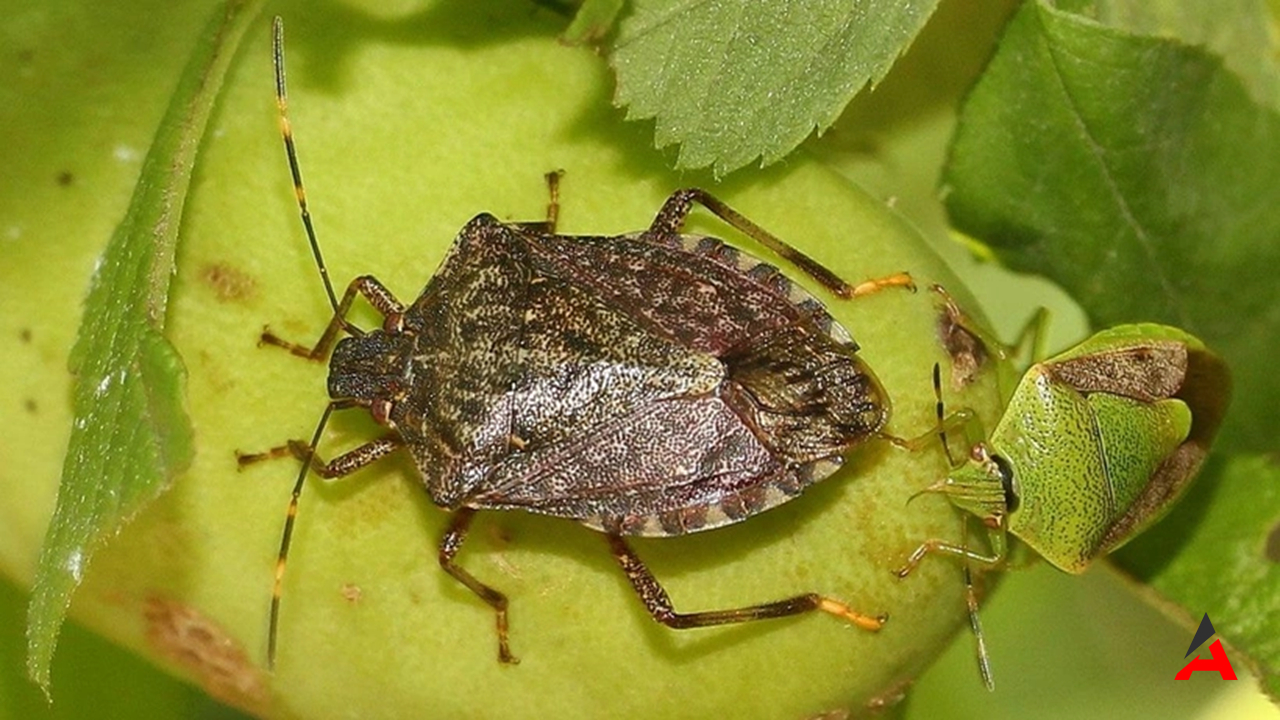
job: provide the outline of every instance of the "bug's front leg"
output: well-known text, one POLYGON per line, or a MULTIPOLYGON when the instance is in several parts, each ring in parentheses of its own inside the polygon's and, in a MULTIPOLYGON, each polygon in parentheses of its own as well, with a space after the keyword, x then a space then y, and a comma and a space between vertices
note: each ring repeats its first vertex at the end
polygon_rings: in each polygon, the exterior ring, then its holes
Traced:
POLYGON ((914 571, 927 555, 931 553, 949 556, 962 561, 978 563, 990 570, 999 570, 1007 565, 1007 543, 1005 530, 992 530, 990 534, 991 544, 991 555, 985 555, 963 546, 939 539, 930 539, 921 544, 911 555, 903 566, 894 572, 900 578, 904 578, 914 571))
POLYGON ((283 526, 273 582, 269 618, 267 660, 269 668, 274 668, 278 642, 279 619, 284 577, 293 531, 298 513, 300 498, 309 470, 327 479, 346 476, 384 457, 402 446, 403 442, 397 434, 390 433, 350 450, 327 462, 315 456, 315 448, 333 411, 345 407, 343 403, 335 401, 327 405, 310 443, 292 439, 284 445, 260 453, 236 453, 240 468, 256 462, 291 455, 302 461, 303 465, 292 489, 283 526))
MULTIPOLYGON (((988 526, 992 555, 985 555, 972 551, 965 545, 956 545, 941 540, 933 539, 921 544, 912 554, 905 565, 894 572, 899 579, 903 579, 918 566, 925 556, 932 552, 948 554, 962 563, 962 574, 965 591, 966 607, 972 633, 974 635, 979 672, 984 685, 989 691, 993 691, 995 686, 989 655, 979 614, 979 597, 973 581, 972 562, 983 564, 987 570, 997 570, 1006 567, 1008 558, 1007 531, 1004 527, 992 527, 988 526)), ((963 521, 966 544, 968 536, 968 517, 963 521)))
POLYGON ((293 438, 285 444, 255 453, 235 452, 240 469, 258 462, 290 456, 309 465, 313 472, 325 479, 344 477, 400 448, 402 443, 398 435, 390 433, 350 450, 328 461, 323 460, 315 452, 313 447, 305 441, 293 438))
POLYGON ((264 328, 259 343, 284 348, 295 355, 314 361, 320 361, 326 359, 341 330, 357 336, 365 334, 345 319, 357 294, 364 297, 385 319, 383 323, 389 327, 398 326, 406 308, 382 283, 372 276, 365 275, 356 278, 349 284, 326 329, 314 346, 310 347, 281 339, 269 330, 264 328))

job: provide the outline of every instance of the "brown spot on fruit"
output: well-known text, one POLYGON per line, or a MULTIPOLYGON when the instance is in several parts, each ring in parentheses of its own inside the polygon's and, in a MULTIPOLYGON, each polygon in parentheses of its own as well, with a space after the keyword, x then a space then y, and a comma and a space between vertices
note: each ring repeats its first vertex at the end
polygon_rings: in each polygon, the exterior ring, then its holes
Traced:
POLYGON ((990 359, 990 353, 983 340, 970 329, 968 317, 959 307, 951 296, 940 285, 933 288, 934 292, 940 294, 942 302, 937 324, 937 330, 940 343, 951 360, 952 370, 952 388, 957 391, 962 390, 973 382, 990 359))
POLYGON ((210 286, 219 300, 225 302, 232 302, 243 301, 253 296, 256 291, 256 285, 251 276, 229 265, 222 263, 212 263, 204 266, 200 273, 200 277, 206 284, 210 286))
POLYGON ((362 598, 362 591, 360 587, 353 583, 346 583, 341 586, 341 594, 345 600, 352 604, 357 604, 362 598))
POLYGON ((893 715, 893 709, 898 707, 906 697, 908 691, 914 682, 914 678, 903 678, 887 687, 866 703, 865 707, 873 715, 893 715))
POLYGON ((243 648, 216 622, 191 606, 160 596, 153 596, 147 599, 144 611, 147 640, 152 647, 165 657, 182 667, 194 677, 208 694, 225 703, 256 715, 263 714, 270 704, 270 696, 264 675, 248 658, 243 648))

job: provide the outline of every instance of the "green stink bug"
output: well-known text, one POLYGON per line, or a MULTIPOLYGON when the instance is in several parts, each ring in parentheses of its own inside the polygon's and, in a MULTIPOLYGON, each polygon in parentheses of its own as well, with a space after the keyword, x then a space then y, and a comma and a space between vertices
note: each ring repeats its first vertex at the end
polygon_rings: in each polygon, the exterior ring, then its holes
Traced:
POLYGON ((980 518, 990 531, 991 556, 935 539, 920 545, 900 574, 907 574, 928 552, 944 552, 989 565, 1000 565, 1007 557, 1006 533, 1012 533, 1060 570, 1079 574, 1096 558, 1113 551, 1161 517, 1185 489, 1203 461, 1225 411, 1230 385, 1225 365, 1194 336, 1169 326, 1137 323, 1104 330, 1063 353, 1030 366, 1015 389, 991 435, 973 444, 965 464, 924 491, 945 494, 954 504, 980 518))
MULTIPOLYGON (((970 412, 952 414, 941 426, 964 425, 972 441, 968 457, 943 479, 921 491, 943 494, 957 507, 979 518, 988 530, 989 554, 935 538, 920 544, 897 574, 905 578, 928 553, 941 553, 998 570, 1008 564, 1010 532, 1060 570, 1079 574, 1095 559, 1118 548, 1164 515, 1187 487, 1202 464, 1223 417, 1230 394, 1230 380, 1226 365, 1197 338, 1177 328, 1153 324, 1134 324, 1105 329, 1063 353, 1031 365, 1008 398, 1003 415, 989 435, 982 434, 970 412)), ((943 292, 950 320, 984 343, 988 339, 955 310, 954 303, 943 292)), ((991 685, 976 614, 973 619, 984 680, 991 685)), ((970 587, 970 611, 977 607, 970 587)), ((975 354, 968 351, 955 365, 975 354)))

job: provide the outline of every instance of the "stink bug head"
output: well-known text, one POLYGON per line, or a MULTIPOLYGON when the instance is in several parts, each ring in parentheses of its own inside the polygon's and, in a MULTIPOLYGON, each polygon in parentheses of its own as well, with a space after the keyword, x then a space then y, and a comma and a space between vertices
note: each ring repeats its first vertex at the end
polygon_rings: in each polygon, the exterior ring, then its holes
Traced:
POLYGON ((1015 475, 1007 460, 999 456, 988 453, 985 445, 980 443, 973 447, 969 459, 942 480, 928 487, 923 491, 945 495, 953 505, 979 518, 985 527, 1002 531, 1006 526, 1007 518, 1018 509, 1019 503, 1015 485, 1015 475))
POLYGON ((348 336, 338 342, 331 356, 328 383, 329 394, 335 400, 350 400, 363 407, 370 407, 379 402, 395 402, 403 399, 412 381, 413 336, 403 333, 390 333, 380 328, 365 334, 348 336))

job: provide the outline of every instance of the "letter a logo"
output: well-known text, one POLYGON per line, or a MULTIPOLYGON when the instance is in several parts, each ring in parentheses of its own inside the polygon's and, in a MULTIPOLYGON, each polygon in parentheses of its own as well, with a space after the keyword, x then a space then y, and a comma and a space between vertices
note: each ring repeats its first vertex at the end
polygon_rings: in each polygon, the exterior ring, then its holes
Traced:
MULTIPOLYGON (((1214 640, 1209 649, 1211 658, 1203 659, 1198 655, 1177 673, 1175 680, 1188 680, 1195 671, 1211 671, 1218 672, 1223 680, 1237 680, 1236 674, 1219 640, 1214 640)), ((1184 658, 1188 656, 1199 647, 1210 637, 1216 633, 1206 612, 1184 658)))

